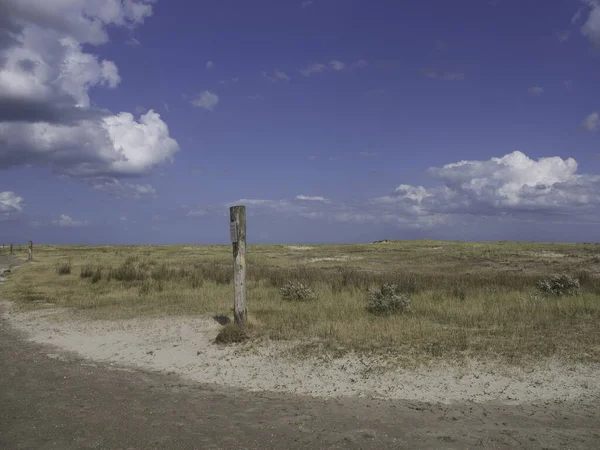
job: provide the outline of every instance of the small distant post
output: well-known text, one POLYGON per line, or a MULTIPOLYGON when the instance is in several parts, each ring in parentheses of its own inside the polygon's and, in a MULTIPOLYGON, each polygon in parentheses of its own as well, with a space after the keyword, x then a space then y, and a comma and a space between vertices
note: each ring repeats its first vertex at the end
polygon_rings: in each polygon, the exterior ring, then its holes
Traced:
POLYGON ((31 240, 30 239, 28 246, 28 261, 32 261, 33 259, 33 244, 31 240))
POLYGON ((230 208, 230 236, 233 248, 234 289, 234 320, 237 325, 241 325, 245 323, 247 318, 246 297, 246 287, 245 283, 246 275, 246 210, 245 206, 234 206, 230 208))
POLYGON ((15 254, 13 252, 13 244, 10 244, 10 255, 11 255, 15 254))

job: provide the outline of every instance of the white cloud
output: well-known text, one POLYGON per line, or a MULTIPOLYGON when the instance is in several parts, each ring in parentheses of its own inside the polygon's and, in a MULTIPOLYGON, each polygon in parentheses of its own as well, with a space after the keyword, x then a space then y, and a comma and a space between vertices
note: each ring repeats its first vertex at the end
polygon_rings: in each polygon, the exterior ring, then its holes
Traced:
POLYGON ((600 4, 595 0, 581 0, 590 8, 588 17, 584 24, 581 26, 580 30, 583 35, 589 39, 592 44, 596 45, 600 45, 600 4))
POLYGON ((141 43, 137 38, 133 37, 130 38, 130 39, 126 41, 127 46, 128 45, 137 46, 141 45, 141 43))
POLYGON ((123 183, 116 178, 98 177, 91 180, 91 183, 94 188, 101 191, 106 192, 119 198, 141 199, 146 196, 155 196, 156 190, 151 184, 143 184, 123 183))
POLYGON ((156 190, 152 185, 148 184, 143 185, 137 184, 133 184, 127 183, 126 186, 132 189, 137 196, 151 195, 156 194, 156 190))
POLYGON ((106 0, 101 2, 88 0, 64 0, 56 1, 18 0, 2 4, 0 15, 7 34, 10 39, 0 39, 0 111, 0 169, 20 165, 37 165, 51 167, 57 174, 88 178, 102 176, 116 177, 149 173, 156 165, 171 160, 178 147, 177 142, 169 136, 168 126, 151 110, 136 121, 131 114, 125 112, 114 114, 93 107, 88 93, 92 87, 116 88, 122 79, 114 62, 101 59, 89 52, 85 45, 96 45, 108 42, 107 26, 118 26, 130 28, 141 23, 153 13, 150 0, 106 0))
POLYGON ((300 195, 293 199, 270 200, 266 199, 242 199, 228 205, 245 204, 264 213, 292 214, 312 219, 363 222, 377 221, 397 226, 418 228, 442 226, 448 223, 468 222, 477 218, 490 218, 545 223, 568 219, 572 222, 585 223, 600 223, 600 175, 577 174, 578 163, 572 158, 548 157, 535 160, 520 152, 516 151, 502 157, 479 161, 463 161, 429 169, 429 174, 439 182, 439 186, 429 187, 400 184, 391 194, 362 201, 358 200, 346 203, 333 203, 322 197, 311 197, 300 195))
POLYGON ((77 227, 86 226, 90 224, 86 221, 79 221, 73 220, 70 216, 63 214, 62 214, 59 219, 53 220, 52 223, 57 226, 62 227, 77 227))
POLYGON ((206 64, 206 68, 209 69, 214 69, 215 67, 215 63, 212 61, 208 61, 206 64))
POLYGON ((529 94, 534 95, 541 95, 544 91, 544 89, 540 86, 533 86, 528 89, 529 94))
POLYGON ((3 14, 13 21, 24 25, 36 24, 51 32, 72 37, 80 42, 96 45, 106 43, 109 39, 105 28, 110 25, 125 26, 130 27, 141 23, 152 14, 152 1, 144 0, 107 0, 103 1, 85 0, 69 0, 47 1, 41 2, 37 0, 12 0, 3 10, 3 14))
POLYGON ((205 210, 190 210, 189 212, 188 210, 187 216, 192 217, 201 217, 206 215, 209 213, 205 210))
POLYGON ((0 192, 0 213, 8 214, 13 213, 22 212, 24 199, 15 193, 11 191, 6 191, 4 192, 0 192))
POLYGON ((204 92, 191 101, 192 105, 211 111, 213 111, 219 102, 219 98, 216 94, 209 91, 204 91, 204 92))
POLYGON ((313 63, 306 68, 304 69, 299 69, 299 71, 303 76, 308 77, 315 73, 320 73, 326 70, 327 68, 328 67, 324 64, 320 63, 313 63))
POLYGON ((329 63, 331 67, 335 70, 343 70, 346 66, 347 65, 343 62, 338 60, 331 60, 329 63))
POLYGON ((266 79, 271 82, 276 82, 280 80, 288 81, 292 80, 291 79, 288 74, 284 72, 277 69, 275 69, 272 75, 270 75, 265 71, 262 72, 262 76, 266 79))
POLYGON ((487 161, 464 161, 430 169, 429 173, 442 182, 442 186, 428 189, 421 186, 400 185, 393 194, 373 200, 377 204, 395 204, 398 210, 420 215, 445 214, 498 215, 504 213, 519 215, 535 215, 542 217, 554 214, 566 214, 579 215, 590 214, 600 203, 600 176, 577 174, 577 163, 573 158, 562 159, 558 157, 541 158, 537 161, 531 159, 521 152, 516 151, 499 158, 493 158, 487 161))
POLYGON ((148 173, 156 166, 172 159, 179 147, 176 141, 170 137, 167 125, 160 119, 160 115, 150 110, 136 121, 132 114, 124 112, 114 116, 108 116, 100 120, 87 120, 71 125, 52 124, 43 122, 29 123, 12 122, 8 123, 0 123, 0 140, 6 144, 0 149, 0 168, 3 164, 9 166, 27 162, 50 166, 59 172, 73 176, 84 177, 102 176, 109 174, 116 176, 139 175, 148 173))
POLYGON ((295 200, 308 201, 314 201, 318 202, 329 203, 329 200, 323 197, 319 196, 313 196, 297 195, 295 200))
POLYGON ((223 85, 231 83, 236 84, 239 82, 239 77, 233 77, 229 79, 220 80, 219 83, 219 84, 223 84, 223 85))
POLYGON ((350 69, 360 69, 365 68, 369 65, 368 61, 364 60, 359 60, 350 64, 350 69))
POLYGON ((301 8, 306 8, 312 5, 315 2, 312 0, 303 0, 301 3, 301 8))
POLYGON ((570 31, 562 31, 557 33, 557 37, 560 42, 564 42, 563 43, 568 41, 570 37, 570 31))
POLYGON ((118 219, 121 221, 126 221, 128 220, 126 216, 122 216, 118 219))
POLYGON ((593 132, 597 131, 600 123, 600 116, 598 112, 593 112, 585 118, 582 124, 583 128, 588 131, 593 132))
POLYGON ((461 72, 449 72, 441 70, 437 70, 428 68, 422 70, 423 75, 427 78, 449 80, 453 81, 460 80, 464 80, 465 74, 461 72))

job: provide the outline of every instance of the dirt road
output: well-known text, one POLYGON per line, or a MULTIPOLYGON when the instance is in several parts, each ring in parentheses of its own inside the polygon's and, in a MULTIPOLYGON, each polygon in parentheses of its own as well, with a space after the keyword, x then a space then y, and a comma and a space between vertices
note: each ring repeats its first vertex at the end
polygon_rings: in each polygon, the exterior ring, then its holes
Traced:
POLYGON ((435 405, 403 401, 392 402, 363 399, 323 400, 306 397, 269 394, 250 394, 221 387, 191 383, 174 376, 156 374, 85 360, 47 345, 32 344, 0 318, 0 449, 310 449, 314 448, 377 449, 393 448, 426 449, 503 448, 590 449, 600 448, 600 405, 596 397, 572 403, 508 406, 500 404, 457 403, 450 405, 435 405))

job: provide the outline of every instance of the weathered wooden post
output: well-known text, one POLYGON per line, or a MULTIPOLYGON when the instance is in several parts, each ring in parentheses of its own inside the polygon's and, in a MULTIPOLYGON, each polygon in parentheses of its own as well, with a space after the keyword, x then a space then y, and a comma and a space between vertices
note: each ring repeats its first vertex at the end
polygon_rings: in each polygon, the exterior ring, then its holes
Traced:
POLYGON ((10 244, 10 255, 11 255, 15 254, 13 252, 13 244, 10 244))
POLYGON ((246 278, 246 210, 245 206, 234 206, 230 208, 230 233, 233 249, 234 290, 234 320, 237 325, 241 325, 245 323, 247 318, 245 278, 246 278))
POLYGON ((33 244, 31 240, 29 241, 28 250, 28 261, 32 261, 33 259, 33 244))

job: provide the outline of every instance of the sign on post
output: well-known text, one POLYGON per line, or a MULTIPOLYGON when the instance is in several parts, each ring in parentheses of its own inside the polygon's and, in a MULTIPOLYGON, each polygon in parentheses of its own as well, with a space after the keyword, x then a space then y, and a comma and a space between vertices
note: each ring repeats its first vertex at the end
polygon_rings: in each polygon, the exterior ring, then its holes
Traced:
POLYGON ((234 243, 238 242, 238 237, 237 226, 236 222, 230 222, 230 238, 232 243, 234 243))

